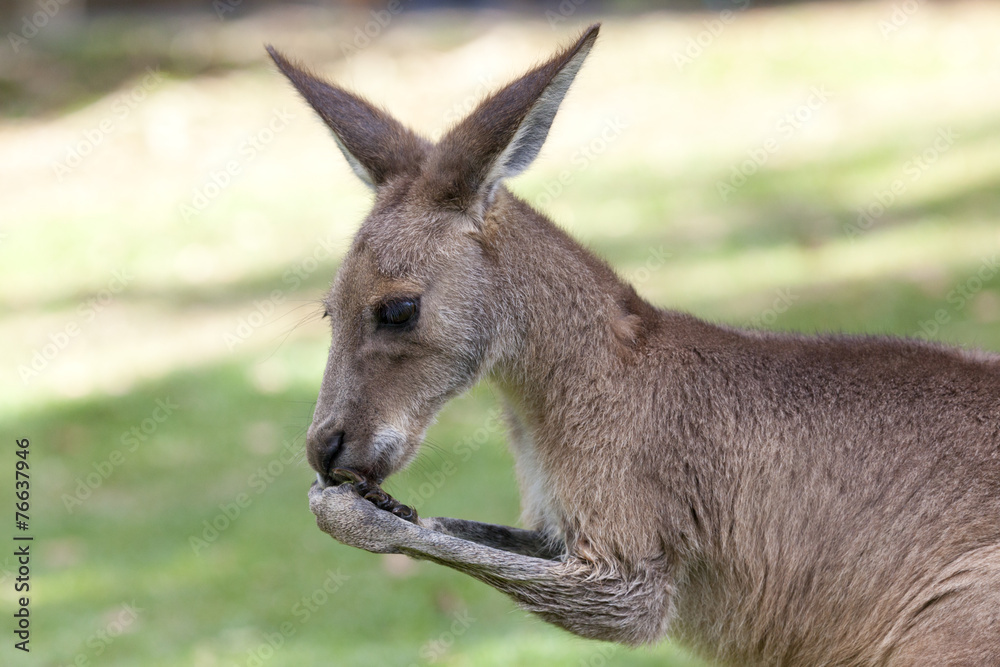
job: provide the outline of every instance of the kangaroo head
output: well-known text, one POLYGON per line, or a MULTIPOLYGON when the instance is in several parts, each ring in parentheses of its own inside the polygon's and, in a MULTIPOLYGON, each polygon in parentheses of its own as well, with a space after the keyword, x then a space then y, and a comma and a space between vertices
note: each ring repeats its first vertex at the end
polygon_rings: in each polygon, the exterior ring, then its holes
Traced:
POLYGON ((414 459, 428 425, 446 401, 471 387, 490 367, 505 342, 501 333, 507 316, 498 306, 497 291, 504 288, 495 275, 490 253, 498 252, 491 226, 506 223, 499 200, 509 198, 500 183, 524 170, 538 155, 560 103, 598 34, 597 25, 588 29, 575 44, 490 96, 435 144, 425 140, 370 103, 305 71, 268 46, 268 51, 281 70, 334 133, 334 139, 356 175, 374 191, 374 205, 355 238, 324 301, 332 332, 332 343, 307 443, 308 460, 322 479, 332 467, 352 467, 379 481, 414 459))

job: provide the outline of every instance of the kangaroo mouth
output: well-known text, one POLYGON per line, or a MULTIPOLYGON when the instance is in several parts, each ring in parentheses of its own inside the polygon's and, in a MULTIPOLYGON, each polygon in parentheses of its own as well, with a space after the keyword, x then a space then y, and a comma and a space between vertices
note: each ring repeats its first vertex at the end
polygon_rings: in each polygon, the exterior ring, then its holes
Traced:
POLYGON ((312 453, 310 460, 312 466, 318 473, 318 481, 325 486, 337 486, 350 480, 343 475, 359 475, 367 481, 376 485, 382 484, 386 478, 400 468, 399 464, 406 450, 406 436, 401 432, 392 428, 386 428, 375 434, 370 444, 366 446, 363 438, 346 446, 342 442, 342 434, 336 445, 312 453))
POLYGON ((340 486, 344 484, 349 484, 356 485, 360 483, 368 485, 366 488, 371 487, 379 487, 384 481, 386 476, 368 471, 350 467, 332 467, 326 471, 316 474, 316 481, 322 488, 340 486))

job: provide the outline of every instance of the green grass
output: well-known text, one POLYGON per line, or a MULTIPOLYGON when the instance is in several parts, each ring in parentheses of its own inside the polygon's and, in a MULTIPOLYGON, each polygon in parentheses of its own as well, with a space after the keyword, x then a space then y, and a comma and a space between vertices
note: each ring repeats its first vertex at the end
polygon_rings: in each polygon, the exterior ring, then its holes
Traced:
MULTIPOLYGON (((351 83, 423 129, 439 127, 442 115, 489 74, 498 82, 566 35, 536 20, 508 19, 499 27, 455 17, 402 18, 374 45, 346 64, 324 30, 350 36, 351 23, 310 14, 181 21, 221 44, 207 63, 178 67, 78 170, 58 181, 50 164, 108 113, 111 98, 136 84, 125 63, 131 48, 146 62, 184 62, 190 38, 171 51, 170 24, 112 20, 55 47, 38 43, 31 62, 42 69, 82 57, 53 75, 55 81, 87 63, 91 87, 15 99, 0 127, 0 314, 0 356, 9 379, 0 385, 0 413, 6 438, 29 437, 32 443, 32 664, 173 665, 321 664, 450 665, 694 665, 695 661, 668 643, 638 651, 577 639, 519 611, 508 599, 483 584, 439 566, 372 555, 337 544, 316 529, 305 500, 312 475, 302 460, 302 443, 325 362, 327 335, 316 306, 369 202, 326 134, 260 57, 236 47, 250 40, 298 43, 331 75, 351 83), (185 224, 178 208, 278 106, 299 115, 200 216, 185 224), (17 371, 70 323, 81 331, 25 384, 17 371), (131 277, 92 320, 81 310, 107 288, 116 269, 131 277), (235 347, 227 337, 263 307, 266 321, 235 347), (468 40, 483 37, 481 67, 465 67, 468 40), (260 305, 277 289, 278 303, 260 305)), ((999 87, 980 84, 998 65, 992 31, 997 11, 983 6, 920 9, 908 31, 887 42, 874 28, 883 8, 830 6, 741 15, 683 74, 672 64, 671 51, 701 30, 700 17, 613 17, 557 120, 543 158, 511 187, 532 202, 568 167, 573 181, 543 209, 620 270, 652 301, 718 321, 788 330, 918 334, 942 311, 946 319, 933 338, 1000 350, 1000 275, 973 281, 1000 248, 999 87), (838 96, 725 202, 716 187, 816 82, 828 82, 838 96), (958 141, 905 190, 869 230, 848 234, 858 215, 946 125, 958 129, 958 141), (573 167, 572 156, 618 114, 630 125, 586 168, 573 167), (961 50, 953 46, 954 22, 966 24, 961 50), (846 50, 833 32, 859 46, 846 50)), ((497 406, 488 385, 446 407, 414 466, 387 482, 388 490, 426 515, 448 515, 509 524, 517 522, 519 498, 502 432, 482 430, 497 406)), ((0 588, 5 610, 14 604, 9 576, 0 588)))

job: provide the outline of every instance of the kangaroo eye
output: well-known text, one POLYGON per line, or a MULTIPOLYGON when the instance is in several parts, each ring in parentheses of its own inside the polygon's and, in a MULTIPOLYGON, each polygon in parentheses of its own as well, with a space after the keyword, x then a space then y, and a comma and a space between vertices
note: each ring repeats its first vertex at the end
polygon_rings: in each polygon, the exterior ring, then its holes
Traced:
POLYGON ((419 298, 405 298, 386 302, 380 305, 377 312, 378 322, 379 326, 394 328, 399 328, 415 324, 419 315, 419 298))

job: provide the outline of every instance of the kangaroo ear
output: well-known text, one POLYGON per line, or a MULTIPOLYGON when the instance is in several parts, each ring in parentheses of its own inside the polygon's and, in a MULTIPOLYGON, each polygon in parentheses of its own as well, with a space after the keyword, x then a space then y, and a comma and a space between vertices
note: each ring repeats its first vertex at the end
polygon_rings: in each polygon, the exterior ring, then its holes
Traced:
POLYGON ((334 133, 337 144, 355 173, 370 187, 376 188, 394 176, 403 173, 416 173, 430 145, 381 109, 374 106, 362 98, 324 81, 292 63, 270 45, 266 45, 266 50, 282 72, 334 133))
POLYGON ((488 205, 499 183, 504 179, 519 174, 538 156, 560 104, 596 39, 600 25, 596 24, 586 30, 576 43, 487 98, 471 114, 452 129, 442 138, 424 171, 439 202, 465 210, 488 205))

